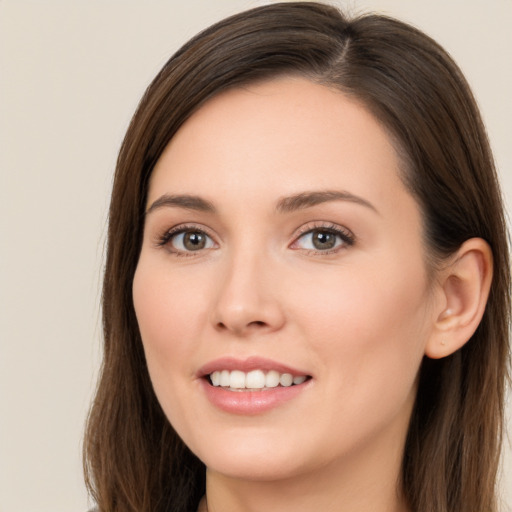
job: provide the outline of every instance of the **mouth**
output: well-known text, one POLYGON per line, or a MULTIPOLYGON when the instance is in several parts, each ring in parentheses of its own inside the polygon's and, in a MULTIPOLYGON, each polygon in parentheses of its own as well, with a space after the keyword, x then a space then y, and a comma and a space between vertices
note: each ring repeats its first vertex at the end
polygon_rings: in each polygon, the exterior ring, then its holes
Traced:
POLYGON ((275 370, 265 371, 262 369, 255 369, 247 372, 240 370, 232 370, 225 369, 221 370, 216 370, 204 377, 212 387, 220 387, 226 390, 237 392, 260 391, 271 390, 280 387, 290 387, 302 384, 312 378, 308 375, 296 375, 286 372, 281 373, 275 370))
POLYGON ((210 362, 203 366, 197 374, 205 395, 214 407, 230 414, 252 416, 265 413, 293 401, 297 400, 299 396, 307 396, 313 380, 313 376, 302 370, 268 359, 257 356, 252 356, 246 359, 239 359, 231 357, 224 357, 210 362))
POLYGON ((207 387, 236 392, 245 392, 250 391, 255 392, 272 390, 277 391, 283 388, 291 388, 300 386, 313 378, 307 372, 269 359, 256 356, 252 356, 246 359, 238 359, 230 357, 226 357, 212 361, 201 368, 198 373, 198 377, 202 378, 207 387))

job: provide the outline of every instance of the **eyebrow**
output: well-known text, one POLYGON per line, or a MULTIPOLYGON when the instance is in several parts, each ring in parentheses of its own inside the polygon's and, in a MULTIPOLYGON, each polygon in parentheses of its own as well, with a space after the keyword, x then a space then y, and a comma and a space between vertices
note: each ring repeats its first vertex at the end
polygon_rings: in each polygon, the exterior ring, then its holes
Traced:
POLYGON ((363 198, 346 191, 328 190, 323 191, 318 191, 304 192, 291 196, 280 199, 277 204, 276 210, 281 213, 287 213, 308 208, 322 203, 334 201, 346 201, 358 204, 373 210, 375 213, 379 213, 373 204, 363 198))
POLYGON ((165 207, 179 207, 185 209, 197 211, 214 213, 216 210, 212 203, 198 196, 190 195, 172 195, 164 194, 152 203, 145 213, 147 215, 155 210, 165 207))
MULTIPOLYGON (((276 205, 276 211, 280 213, 290 213, 295 211, 309 208, 322 203, 334 201, 346 201, 358 204, 366 207, 379 214, 377 209, 368 201, 358 196, 346 191, 326 190, 324 191, 312 191, 302 192, 294 195, 281 198, 276 205)), ((177 207, 189 210, 211 213, 215 213, 216 209, 212 203, 198 196, 185 194, 183 195, 174 195, 164 194, 152 203, 145 213, 147 215, 156 210, 165 207, 177 207)))

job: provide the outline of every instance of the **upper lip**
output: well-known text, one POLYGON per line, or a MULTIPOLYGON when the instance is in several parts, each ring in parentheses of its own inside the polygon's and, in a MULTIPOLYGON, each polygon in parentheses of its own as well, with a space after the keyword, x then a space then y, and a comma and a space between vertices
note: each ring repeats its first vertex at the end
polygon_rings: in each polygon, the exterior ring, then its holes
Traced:
POLYGON ((198 377, 204 377, 216 371, 229 370, 229 371, 238 370, 245 372, 256 370, 269 371, 273 370, 282 373, 289 373, 295 376, 309 375, 308 373, 303 371, 275 361, 257 356, 252 356, 245 359, 239 359, 232 357, 225 357, 217 359, 207 363, 201 367, 197 373, 198 377))

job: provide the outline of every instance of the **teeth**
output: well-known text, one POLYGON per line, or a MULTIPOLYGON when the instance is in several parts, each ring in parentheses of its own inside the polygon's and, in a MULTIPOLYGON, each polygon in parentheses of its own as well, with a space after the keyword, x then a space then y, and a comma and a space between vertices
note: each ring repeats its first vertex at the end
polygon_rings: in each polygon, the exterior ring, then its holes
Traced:
POLYGON ((219 386, 221 381, 221 373, 218 371, 214 371, 210 376, 211 381, 214 386, 219 386))
POLYGON ((265 383, 266 387, 271 388, 277 387, 279 385, 280 377, 279 373, 276 371, 269 371, 266 376, 265 381, 265 383))
POLYGON ((230 372, 226 370, 222 370, 224 371, 220 372, 220 386, 227 387, 231 386, 230 385, 230 372))
POLYGON ((247 388, 258 389, 265 387, 266 378, 264 373, 260 370, 254 370, 246 374, 246 382, 245 384, 247 388))
POLYGON ((306 380, 306 376, 298 376, 293 378, 293 384, 298 385, 302 383, 306 380))
POLYGON ((293 377, 291 374, 287 373, 283 374, 281 374, 279 378, 279 381, 281 385, 287 387, 292 385, 293 383, 293 377))
POLYGON ((229 387, 236 389, 240 389, 245 388, 245 384, 246 378, 245 373, 241 371, 235 370, 230 373, 229 387))
POLYGON ((285 373, 281 374, 273 369, 265 374, 262 370, 254 370, 247 373, 239 370, 223 370, 221 371, 215 371, 210 374, 210 379, 213 386, 220 386, 234 390, 247 389, 253 389, 274 388, 278 386, 287 387, 301 384, 306 381, 307 376, 293 376, 289 373, 285 373))

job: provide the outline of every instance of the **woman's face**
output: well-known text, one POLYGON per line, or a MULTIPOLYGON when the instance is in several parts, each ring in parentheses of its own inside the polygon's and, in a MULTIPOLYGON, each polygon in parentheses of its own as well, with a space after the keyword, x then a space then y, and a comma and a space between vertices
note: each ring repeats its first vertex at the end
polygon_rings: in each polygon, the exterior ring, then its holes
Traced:
POLYGON ((134 302, 152 383, 166 416, 182 439, 212 471, 241 478, 272 479, 300 474, 324 467, 356 467, 354 460, 366 465, 399 460, 415 395, 417 373, 433 323, 433 289, 427 278, 419 207, 399 179, 399 161, 386 132, 365 108, 338 92, 300 78, 284 78, 222 93, 204 105, 183 125, 159 159, 150 182, 143 244, 133 284, 134 302))

